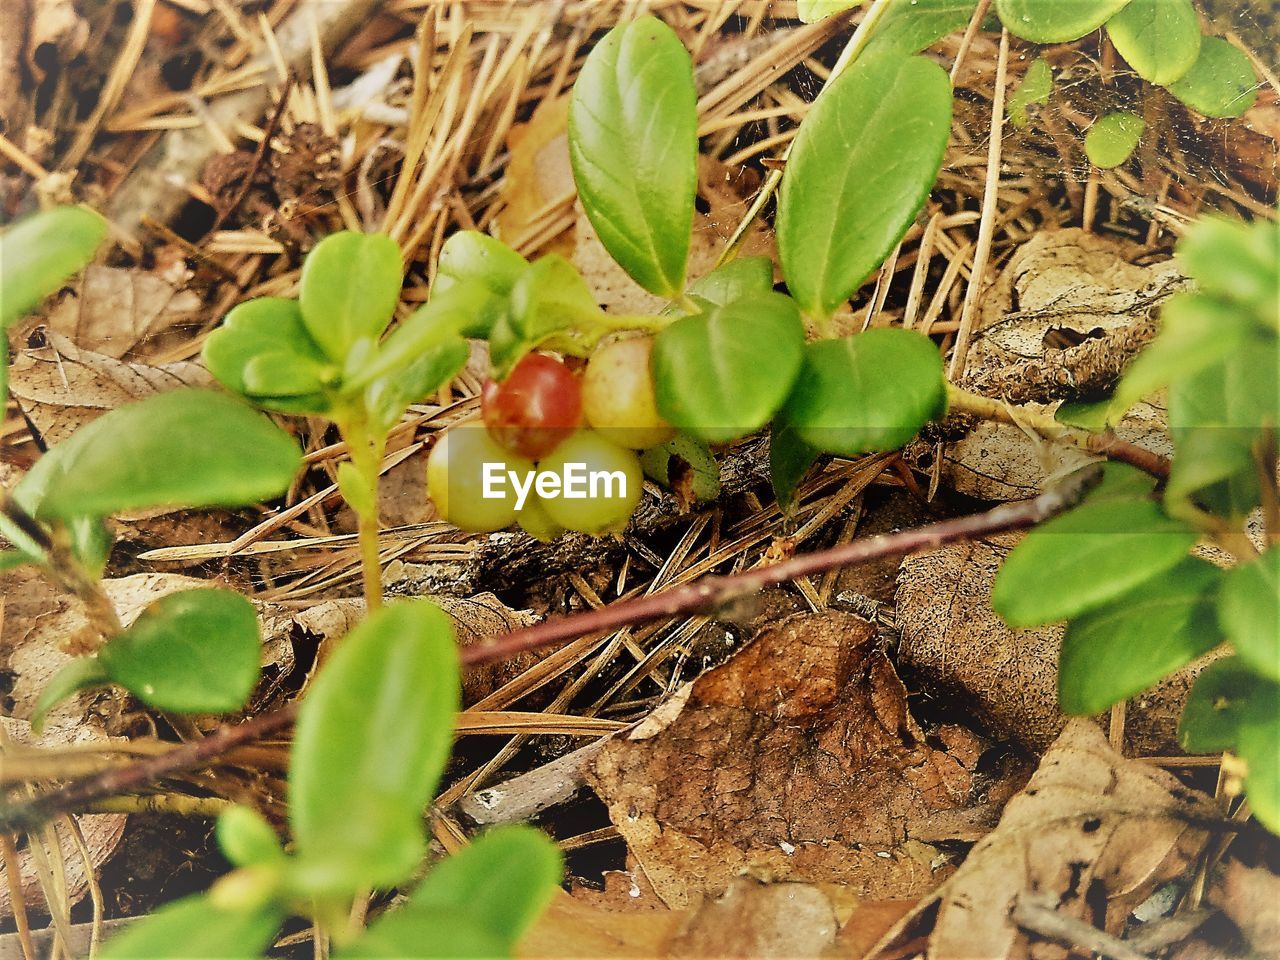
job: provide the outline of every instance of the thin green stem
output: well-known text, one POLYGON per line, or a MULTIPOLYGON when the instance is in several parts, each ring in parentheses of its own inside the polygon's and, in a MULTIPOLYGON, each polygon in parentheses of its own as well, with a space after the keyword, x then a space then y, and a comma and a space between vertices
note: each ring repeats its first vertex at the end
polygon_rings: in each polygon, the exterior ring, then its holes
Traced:
POLYGON ((347 442, 359 489, 343 493, 357 517, 357 536, 360 554, 363 590, 367 611, 371 613, 379 609, 383 603, 380 555, 378 494, 380 467, 386 443, 385 434, 373 434, 369 429, 366 416, 361 413, 339 427, 347 442))

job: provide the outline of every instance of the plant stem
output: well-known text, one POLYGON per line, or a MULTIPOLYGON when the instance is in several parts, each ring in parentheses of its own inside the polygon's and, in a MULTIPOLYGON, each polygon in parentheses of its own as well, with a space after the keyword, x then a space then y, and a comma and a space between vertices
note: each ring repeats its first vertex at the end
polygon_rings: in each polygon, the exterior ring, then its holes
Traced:
POLYGON ((1062 440, 1109 459, 1127 463, 1162 480, 1169 478, 1170 464, 1168 459, 1117 437, 1111 432, 1091 433, 1059 422, 1051 416, 1025 407, 1017 407, 1016 412, 1004 401, 979 395, 947 383, 948 411, 965 413, 982 419, 1024 427, 1049 440, 1062 440))
MULTIPOLYGON (((720 612, 763 588, 845 566, 940 546, 949 542, 1033 526, 1075 505, 1100 478, 1097 470, 1080 471, 1063 484, 1030 500, 1002 505, 990 511, 949 520, 906 531, 867 538, 732 576, 707 577, 680 587, 513 631, 492 642, 470 645, 459 651, 463 665, 474 666, 501 660, 521 652, 547 647, 579 636, 680 615, 720 612)), ((56 815, 79 810, 109 795, 134 791, 157 779, 204 766, 237 747, 287 726, 296 717, 297 703, 234 726, 223 726, 206 737, 164 753, 84 778, 0 812, 0 832, 30 829, 56 815)))
POLYGON ((369 430, 366 417, 362 414, 343 426, 342 433, 347 441, 352 465, 355 469, 361 487, 356 496, 347 499, 357 516, 357 537, 360 551, 363 591, 367 611, 371 613, 382 607, 382 587, 380 557, 378 488, 380 467, 386 443, 385 434, 373 436, 369 430))

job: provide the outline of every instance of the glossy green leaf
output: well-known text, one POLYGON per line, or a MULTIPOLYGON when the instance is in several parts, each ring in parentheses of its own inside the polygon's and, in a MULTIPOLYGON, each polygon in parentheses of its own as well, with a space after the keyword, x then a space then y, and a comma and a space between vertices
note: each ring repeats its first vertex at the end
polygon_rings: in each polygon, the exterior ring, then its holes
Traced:
POLYGON ((1130 0, 996 0, 996 8, 1003 25, 1015 36, 1041 44, 1068 42, 1079 38, 1099 28, 1127 5, 1130 0))
POLYGON ((242 708, 255 687, 260 672, 261 634, 253 604, 238 592, 213 588, 187 590, 169 594, 151 603, 128 630, 110 639, 97 655, 105 674, 154 708, 183 713, 223 713, 242 708))
POLYGON ((719 465, 710 449, 703 442, 685 434, 678 434, 671 441, 643 452, 640 458, 645 474, 664 487, 672 488, 680 477, 678 473, 673 474, 673 468, 687 471, 690 490, 697 501, 708 502, 717 498, 720 490, 719 465))
POLYGON ((914 54, 930 46, 943 37, 965 28, 973 16, 977 0, 892 0, 887 11, 877 25, 862 56, 874 56, 884 51, 905 55, 914 54))
POLYGON ((420 402, 442 387, 460 371, 470 357, 470 344, 459 336, 455 336, 422 352, 418 359, 407 368, 397 373, 387 375, 373 382, 366 390, 366 405, 369 411, 373 428, 378 431, 386 431, 395 425, 411 404, 420 402))
POLYGON ((219 814, 216 826, 216 837, 219 848, 230 863, 237 867, 251 867, 264 864, 283 863, 286 857, 277 833, 257 810, 243 805, 235 805, 219 814))
POLYGON ((1188 557, 1175 567, 1122 596, 1071 621, 1064 636, 1059 665, 1059 703, 1066 714, 1092 715, 1135 695, 1216 646, 1223 639, 1214 614, 1215 595, 1223 573, 1216 566, 1188 557))
POLYGON ((1210 664, 1199 674, 1188 696, 1179 725, 1179 741, 1189 753, 1212 753, 1235 749, 1239 741, 1241 730, 1254 713, 1280 712, 1280 685, 1268 681, 1253 671, 1238 657, 1225 657, 1210 664))
POLYGON ((795 428, 799 440, 814 450, 848 456, 895 449, 910 441, 925 423, 942 414, 946 403, 942 361, 935 345, 920 333, 886 327, 835 340, 823 340, 807 345, 802 371, 781 415, 784 421, 795 428))
POLYGON ((144 506, 198 507, 247 505, 285 492, 301 465, 301 453, 295 440, 261 414, 233 397, 207 390, 183 389, 161 394, 110 411, 86 425, 41 458, 17 488, 33 496, 37 516, 52 518, 107 515, 144 506))
POLYGON ((1007 104, 1007 113, 1013 125, 1018 128, 1025 128, 1030 120, 1028 108, 1033 105, 1042 106, 1047 103, 1053 89, 1053 71, 1046 60, 1038 58, 1030 64, 1020 84, 1009 97, 1007 104))
POLYGON ((1191 376, 1177 378, 1169 389, 1168 417, 1176 454, 1165 496, 1173 511, 1192 499, 1225 516, 1243 518, 1258 504, 1260 496, 1257 473, 1253 461, 1253 447, 1265 425, 1280 422, 1280 350, 1274 337, 1257 343, 1248 353, 1237 352, 1191 376))
POLYGON ((372 925, 369 931, 379 943, 399 946, 399 956, 415 956, 419 944, 431 940, 441 917, 454 916, 473 923, 499 943, 505 956, 509 954, 519 938, 547 905, 563 877, 563 861, 557 846, 539 831, 527 826, 509 826, 488 831, 460 851, 435 865, 403 905, 389 912, 372 925))
POLYGON ((300 708, 290 767, 290 815, 298 856, 294 886, 312 893, 349 893, 367 887, 388 887, 402 882, 417 866, 425 850, 423 812, 430 801, 452 746, 453 716, 459 704, 459 668, 451 621, 436 605, 424 600, 399 602, 376 612, 347 635, 322 669, 300 708))
POLYGON ((1114 407, 1125 409, 1177 380, 1195 375, 1239 352, 1252 352, 1250 348, 1259 337, 1255 321, 1237 307, 1204 294, 1183 294, 1168 301, 1160 312, 1160 335, 1141 351, 1125 371, 1113 397, 1114 407))
MULTIPOLYGON (((1245 780, 1246 795, 1255 818, 1270 831, 1280 834, 1280 710, 1273 710, 1266 714, 1252 710, 1250 720, 1242 727, 1237 751, 1247 764, 1245 780)), ((1280 703, 1272 703, 1273 707, 1280 706, 1280 703)))
POLYGON ((771 428, 769 462, 771 484, 778 502, 785 512, 793 505, 797 488, 818 456, 818 452, 801 440, 795 427, 776 421, 771 428))
POLYGON ((31 215, 0 232, 0 333, 16 319, 31 311, 89 262, 107 234, 107 223, 101 216, 84 206, 63 206, 31 215))
POLYGON ((432 295, 442 294, 460 283, 479 283, 500 299, 508 296, 515 283, 528 267, 528 261, 520 254, 496 238, 475 230, 467 230, 452 234, 441 247, 432 295))
POLYGON ((312 339, 304 325, 297 300, 263 297, 241 303, 228 313, 221 327, 213 331, 205 341, 201 356, 207 368, 228 389, 250 397, 299 396, 305 394, 319 394, 336 371, 312 339), (251 377, 247 369, 256 362, 258 366, 251 377))
POLYGON ((771 292, 715 308, 711 312, 681 318, 655 335, 651 364, 658 409, 664 418, 677 428, 707 442, 726 442, 754 432, 768 422, 786 399, 799 372, 804 357, 804 326, 798 310, 790 298, 771 292))
POLYGON ((121 932, 107 941, 100 955, 105 960, 212 960, 257 960, 270 945, 284 917, 278 906, 266 905, 250 909, 231 909, 217 905, 206 895, 195 895, 167 904, 146 917, 132 922, 121 932))
POLYGON ((1054 412, 1054 418, 1060 423, 1080 428, 1095 433, 1102 432, 1115 426, 1128 410, 1128 406, 1124 406, 1111 397, 1096 401, 1064 401, 1054 412))
POLYGON ((755 256, 734 259, 702 277, 690 285, 687 292, 691 296, 716 306, 725 306, 739 299, 770 293, 773 289, 773 264, 769 257, 755 256))
POLYGON ((1280 301, 1280 222, 1262 220, 1248 224, 1219 217, 1205 217, 1198 220, 1189 234, 1179 242, 1176 253, 1182 269, 1195 279, 1200 290, 1246 308, 1266 327, 1272 330, 1280 329, 1280 311, 1276 306, 1280 301))
POLYGON ((1101 117, 1088 130, 1084 143, 1086 155, 1093 165, 1102 169, 1110 169, 1121 165, 1127 161, 1137 146, 1145 128, 1145 123, 1138 115, 1128 112, 1115 112, 1101 117))
POLYGON ((781 185, 776 223, 780 259, 789 289, 808 316, 825 319, 858 289, 910 227, 934 184, 950 134, 951 85, 941 66, 923 58, 883 54, 859 59, 828 87, 811 108, 794 142, 781 185))
POLYGON ((1197 59, 1202 43, 1198 16, 1191 0, 1131 0, 1124 8, 1107 22, 1106 29, 1114 47, 1139 76, 1152 83, 1166 85, 1179 79, 1189 71, 1197 59))
POLYGON ((574 177, 585 212, 610 255, 643 287, 659 296, 676 297, 684 286, 697 186, 697 129, 696 96, 690 56, 674 32, 658 19, 648 16, 614 27, 591 51, 574 86, 569 113, 569 145, 574 177))
POLYGON ((30 720, 33 731, 38 734, 42 732, 45 719, 49 711, 82 690, 110 684, 110 678, 97 658, 85 656, 72 660, 55 673, 45 684, 34 706, 30 720))
POLYGON ((601 311, 589 287, 574 265, 557 253, 538 258, 517 280, 510 293, 510 316, 513 330, 531 344, 535 344, 558 332, 592 324, 599 318, 601 311))
POLYGON ((1198 539, 1197 531, 1182 522, 1165 516, 1157 504, 1147 499, 1105 499, 1086 503, 1033 529, 1008 556, 994 582, 992 600, 994 609, 1013 627, 1033 626, 1069 618, 1112 601, 1176 566, 1198 539))
POLYGON ((1240 658, 1253 669, 1275 681, 1280 681, 1280 548, 1271 548, 1259 558, 1228 571, 1219 597, 1218 619, 1240 658))
POLYGON ((1168 91, 1189 107, 1208 117, 1238 117, 1254 105, 1257 98, 1257 79, 1252 65, 1246 55, 1226 40, 1215 37, 1203 37, 1196 62, 1180 79, 1167 85, 1168 91))
POLYGON ((327 236, 317 244, 304 261, 299 288, 299 301, 304 323, 312 338, 332 361, 342 363, 353 346, 362 339, 378 340, 390 321, 399 299, 403 276, 399 246, 388 235, 343 231, 327 236))

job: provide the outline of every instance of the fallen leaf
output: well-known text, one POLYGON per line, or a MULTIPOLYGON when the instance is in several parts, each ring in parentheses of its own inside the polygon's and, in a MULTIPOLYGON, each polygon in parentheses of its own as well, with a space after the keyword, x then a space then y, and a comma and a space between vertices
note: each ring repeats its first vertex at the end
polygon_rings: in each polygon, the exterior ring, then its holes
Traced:
POLYGON ((98 416, 128 402, 185 386, 210 386, 213 380, 199 363, 185 361, 156 366, 127 362, 82 349, 61 335, 49 332, 41 344, 18 351, 10 371, 10 389, 23 414, 30 422, 46 447, 55 445, 98 416))
MULTIPOLYGON (((78 12, 72 0, 34 0, 26 46, 26 65, 37 84, 43 84, 49 71, 67 63, 84 50, 90 34, 89 24, 78 12)), ((11 77, 4 82, 13 82, 11 77)))
POLYGON ((842 612, 790 616, 774 623, 732 659, 692 682, 684 706, 604 745, 587 773, 589 783, 608 805, 610 816, 661 899, 676 910, 724 892, 734 877, 745 872, 763 878, 840 884, 860 898, 912 897, 930 889, 947 870, 946 862, 922 863, 908 843, 917 828, 933 836, 931 817, 977 805, 973 768, 981 751, 976 737, 956 727, 948 730, 949 749, 933 747, 907 710, 906 691, 867 622, 842 612))
POLYGON ((866 956, 866 960, 903 956, 902 945, 925 936, 929 960, 993 959, 1067 954, 1030 952, 1031 936, 1017 927, 1010 914, 1021 895, 1051 899, 1059 913, 1116 933, 1134 906, 1144 901, 1158 885, 1185 872, 1197 858, 1208 834, 1189 825, 1186 818, 1213 818, 1220 814, 1212 799, 1185 787, 1167 771, 1123 758, 1112 750, 1100 729, 1089 720, 1073 719, 1046 755, 1025 789, 1008 803, 996 829, 976 844, 956 873, 925 898, 866 956))
MULTIPOLYGON (((568 146, 567 129, 569 97, 565 95, 541 102, 526 123, 514 124, 507 136, 508 160, 499 191, 503 204, 495 219, 494 235, 508 244, 518 244, 528 235, 548 206, 575 191, 568 146)), ((574 241, 567 229, 539 246, 539 253, 557 253, 567 257, 573 253, 574 241)))
POLYGON ((1222 865, 1209 892, 1209 900, 1229 917, 1259 957, 1275 957, 1280 946, 1280 876, 1264 865, 1250 866, 1235 858, 1230 858, 1222 865))

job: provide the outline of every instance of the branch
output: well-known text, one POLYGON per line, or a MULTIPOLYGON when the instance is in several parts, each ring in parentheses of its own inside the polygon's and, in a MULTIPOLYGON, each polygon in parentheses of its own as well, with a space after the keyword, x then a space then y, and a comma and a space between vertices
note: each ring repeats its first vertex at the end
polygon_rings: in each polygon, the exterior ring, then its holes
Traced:
MULTIPOLYGON (((866 561, 937 547, 953 541, 1030 527, 1073 507, 1100 478, 1100 469, 1083 469, 1061 485, 1030 500, 1002 505, 988 512, 952 519, 911 530, 859 540, 732 576, 709 576, 684 586, 517 630, 491 643, 471 645, 460 650, 461 662, 468 667, 493 662, 524 652, 549 647, 580 636, 683 615, 716 613, 764 588, 866 561)), ((159 755, 73 781, 53 791, 0 812, 0 833, 30 830, 54 816, 81 810, 105 797, 135 791, 165 777, 204 766, 245 743, 276 732, 294 721, 297 711, 297 702, 237 725, 221 727, 208 736, 159 755)))

